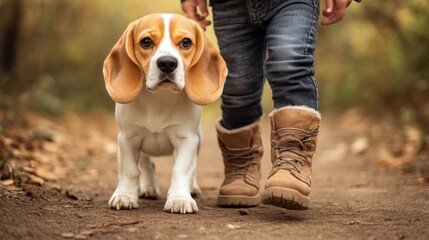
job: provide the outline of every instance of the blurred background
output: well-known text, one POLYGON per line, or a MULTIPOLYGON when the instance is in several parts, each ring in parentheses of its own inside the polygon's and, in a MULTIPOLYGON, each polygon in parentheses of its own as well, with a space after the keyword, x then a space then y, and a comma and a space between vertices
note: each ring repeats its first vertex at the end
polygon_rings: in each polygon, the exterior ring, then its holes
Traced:
MULTIPOLYGON (((109 51, 130 22, 146 14, 154 12, 171 12, 182 13, 179 0, 159 0, 155 2, 142 0, 111 1, 97 0, 90 1, 82 0, 0 0, 0 108, 12 116, 30 110, 57 116, 70 112, 85 113, 97 111, 112 111, 114 104, 105 91, 102 73, 102 64, 109 51)), ((359 107, 366 114, 377 116, 386 114, 396 117, 400 123, 418 124, 425 133, 429 132, 429 13, 429 2, 425 0, 407 0, 375 1, 365 0, 361 4, 353 3, 349 8, 343 21, 332 26, 319 28, 318 45, 316 56, 316 74, 320 90, 321 112, 341 112, 352 107, 359 107)), ((272 107, 270 89, 266 87, 264 101, 265 112, 269 112, 272 107)), ((207 107, 206 112, 219 115, 218 103, 207 107)), ((212 40, 216 40, 211 26, 206 33, 212 40)), ((322 10, 325 2, 321 0, 322 10)))
MULTIPOLYGON (((1 107, 26 108, 59 115, 67 111, 85 112, 100 109, 111 110, 113 104, 106 94, 101 70, 103 61, 114 44, 130 22, 146 14, 159 11, 182 13, 179 1, 163 0, 156 1, 134 0, 120 1, 86 0, 0 0, 0 103, 1 107)), ((389 1, 365 1, 361 4, 354 3, 349 7, 345 20, 332 26, 319 28, 316 70, 321 94, 321 111, 335 111, 357 106, 367 109, 369 113, 391 112, 406 118, 410 121, 429 122, 429 14, 429 3, 425 0, 412 0, 406 1, 393 0, 389 1)), ((264 103, 269 110, 271 103, 269 89, 266 87, 266 99, 264 103)), ((216 41, 212 27, 207 32, 212 41, 216 41)), ((325 3, 321 0, 321 9, 325 3)))

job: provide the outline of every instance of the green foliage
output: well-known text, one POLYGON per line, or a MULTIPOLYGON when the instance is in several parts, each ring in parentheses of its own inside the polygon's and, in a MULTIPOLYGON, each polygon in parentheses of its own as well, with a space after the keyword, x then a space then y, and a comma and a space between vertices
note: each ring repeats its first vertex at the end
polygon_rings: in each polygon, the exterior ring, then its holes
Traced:
MULTIPOLYGON (((318 67, 318 79, 320 84, 322 107, 331 109, 339 107, 346 108, 353 106, 361 106, 375 113, 382 111, 396 112, 399 116, 413 114, 414 123, 419 123, 423 126, 429 125, 429 47, 429 33, 427 29, 429 22, 429 3, 425 0, 417 0, 407 1, 393 0, 391 1, 368 1, 350 6, 345 19, 339 24, 328 27, 321 27, 319 32, 318 67)), ((409 124, 410 118, 406 118, 409 124)))

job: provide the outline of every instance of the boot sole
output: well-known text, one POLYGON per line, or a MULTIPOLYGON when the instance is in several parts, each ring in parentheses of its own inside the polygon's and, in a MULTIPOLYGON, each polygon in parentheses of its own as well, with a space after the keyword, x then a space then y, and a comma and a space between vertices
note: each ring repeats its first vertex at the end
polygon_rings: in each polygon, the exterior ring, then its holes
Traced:
POLYGON ((234 195, 218 195, 217 202, 217 206, 222 207, 233 207, 237 208, 244 207, 254 207, 260 204, 261 203, 261 199, 259 194, 255 196, 234 195))
POLYGON ((301 194, 297 191, 292 189, 275 187, 272 187, 265 190, 262 196, 262 203, 265 204, 280 207, 291 210, 305 210, 309 208, 310 198, 301 194))

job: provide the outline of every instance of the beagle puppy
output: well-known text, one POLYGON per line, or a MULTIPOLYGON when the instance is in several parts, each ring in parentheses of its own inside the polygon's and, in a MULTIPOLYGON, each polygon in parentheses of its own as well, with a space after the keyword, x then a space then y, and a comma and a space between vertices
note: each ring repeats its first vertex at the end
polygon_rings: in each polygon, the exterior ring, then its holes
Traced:
POLYGON ((198 194, 200 190, 196 181, 196 169, 197 153, 201 142, 200 121, 202 109, 201 105, 209 104, 219 98, 222 92, 227 72, 226 64, 212 43, 204 36, 203 31, 196 22, 176 14, 150 14, 131 23, 108 55, 104 63, 103 71, 106 88, 111 98, 116 102, 115 113, 116 120, 119 127, 118 144, 119 179, 117 187, 108 203, 109 207, 119 210, 137 208, 139 196, 147 198, 160 198, 160 192, 155 175, 154 166, 149 157, 156 156, 172 155, 174 160, 171 182, 164 210, 173 213, 194 213, 198 211, 197 204, 191 195, 198 194))

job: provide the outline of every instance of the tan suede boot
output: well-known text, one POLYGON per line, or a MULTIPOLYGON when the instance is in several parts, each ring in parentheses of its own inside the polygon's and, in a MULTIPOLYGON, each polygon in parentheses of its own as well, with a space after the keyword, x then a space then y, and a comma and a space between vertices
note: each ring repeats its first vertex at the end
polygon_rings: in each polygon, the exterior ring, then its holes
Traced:
POLYGON ((311 190, 311 179, 312 159, 315 153, 320 120, 320 113, 307 107, 286 107, 280 109, 274 110, 270 115, 272 133, 271 134, 271 158, 273 167, 265 184, 265 190, 262 197, 262 203, 282 207, 288 209, 303 210, 308 208, 310 199, 309 195, 311 190))
POLYGON ((218 140, 219 146, 222 152, 224 163, 225 180, 220 188, 217 201, 217 206, 228 207, 246 207, 257 206, 260 202, 259 188, 261 172, 260 167, 260 163, 263 152, 262 143, 260 134, 259 121, 239 129, 229 130, 225 129, 218 120, 216 124, 216 128, 218 135, 218 140))

